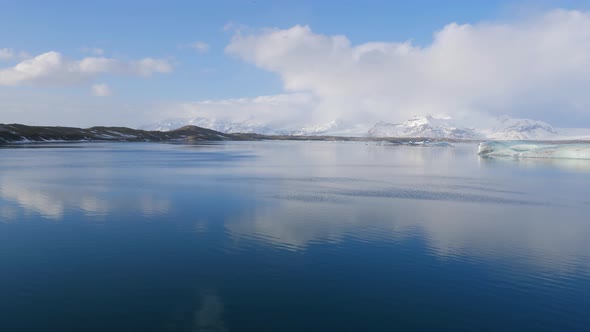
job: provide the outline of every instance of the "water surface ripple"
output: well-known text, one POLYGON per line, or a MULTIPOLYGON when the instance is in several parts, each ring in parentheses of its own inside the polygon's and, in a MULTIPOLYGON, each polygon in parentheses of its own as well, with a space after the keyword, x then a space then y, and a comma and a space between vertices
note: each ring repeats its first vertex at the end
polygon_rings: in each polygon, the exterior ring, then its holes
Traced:
POLYGON ((590 162, 495 160, 477 158, 477 145, 459 144, 453 148, 404 147, 348 142, 231 142, 214 144, 111 143, 31 145, 0 148, 0 331, 475 331, 587 331, 590 324, 590 231, 588 195, 590 162))

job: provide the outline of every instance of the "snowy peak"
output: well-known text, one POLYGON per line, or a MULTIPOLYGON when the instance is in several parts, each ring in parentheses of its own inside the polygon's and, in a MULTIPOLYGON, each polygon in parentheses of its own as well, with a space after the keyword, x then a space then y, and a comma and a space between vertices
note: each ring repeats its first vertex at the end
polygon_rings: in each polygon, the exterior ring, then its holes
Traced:
POLYGON ((339 121, 333 121, 329 123, 322 125, 317 125, 319 124, 314 125, 306 126, 299 129, 293 131, 291 134, 294 135, 306 136, 307 135, 319 135, 327 133, 333 130, 336 130, 342 126, 342 123, 339 121))
POLYGON ((533 140, 554 139, 559 138, 557 130, 547 123, 537 120, 512 118, 508 116, 503 116, 498 118, 490 124, 481 126, 482 128, 474 129, 459 126, 453 123, 451 119, 447 118, 435 118, 431 116, 416 116, 402 123, 394 124, 382 122, 377 123, 368 133, 370 137, 415 137, 438 138, 465 139, 482 139, 507 140, 533 140))
POLYGON ((550 125, 541 121, 529 119, 520 119, 503 116, 496 119, 496 125, 487 136, 490 138, 500 140, 528 140, 549 139, 554 138, 559 133, 550 125))
POLYGON ((378 122, 367 134, 371 137, 414 137, 437 138, 466 139, 478 139, 482 136, 473 129, 454 125, 449 118, 435 118, 431 116, 416 116, 404 122, 395 124, 393 123, 378 122))

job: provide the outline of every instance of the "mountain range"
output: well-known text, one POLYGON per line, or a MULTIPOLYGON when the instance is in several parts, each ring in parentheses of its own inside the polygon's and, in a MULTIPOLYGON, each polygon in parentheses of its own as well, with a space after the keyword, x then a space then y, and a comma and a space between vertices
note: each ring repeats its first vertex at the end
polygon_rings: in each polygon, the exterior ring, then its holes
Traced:
MULTIPOLYGON (((120 127, 98 127, 84 128, 49 126, 30 126, 19 124, 0 124, 0 144, 43 143, 74 142, 93 142, 97 141, 118 142, 182 142, 205 141, 241 141, 274 140, 325 141, 374 141, 382 143, 385 139, 377 138, 352 136, 304 135, 265 135, 250 133, 240 133, 228 134, 191 125, 168 131, 150 131, 120 127)), ((391 138, 386 140, 389 145, 416 145, 414 138, 391 138)), ((440 139, 433 139, 428 142, 421 142, 417 144, 435 144, 440 143, 447 147, 448 143, 440 139)))
POLYGON ((394 143, 414 142, 419 139, 459 141, 470 140, 590 140, 590 129, 557 129, 544 122, 528 119, 516 119, 505 116, 496 119, 490 129, 479 129, 460 126, 448 118, 438 118, 430 116, 416 116, 402 123, 379 122, 367 131, 359 126, 352 126, 340 121, 334 121, 325 125, 309 126, 298 129, 284 129, 267 127, 252 123, 234 123, 230 121, 217 121, 198 118, 187 121, 170 121, 159 123, 155 130, 134 129, 123 127, 94 127, 88 128, 29 126, 18 124, 0 124, 0 143, 78 141, 179 141, 258 140, 262 139, 279 140, 367 140, 372 141, 385 140, 394 143), (194 123, 214 128, 209 129, 194 125, 194 123), (181 124, 179 128, 167 130, 181 124))
POLYGON ((242 138, 238 135, 232 135, 194 126, 186 126, 173 130, 164 132, 160 131, 150 131, 140 130, 123 127, 96 127, 86 128, 62 127, 40 126, 30 126, 19 124, 0 124, 0 143, 56 142, 69 141, 123 141, 127 142, 146 141, 198 141, 205 140, 209 141, 230 140, 238 140, 242 138))
POLYGON ((169 119, 146 125, 139 127, 143 130, 154 131, 169 131, 183 126, 190 125, 206 128, 229 134, 241 133, 245 133, 265 135, 289 135, 298 136, 321 135, 348 136, 365 136, 366 130, 360 129, 356 127, 337 120, 324 124, 317 124, 305 126, 300 126, 278 127, 251 120, 241 121, 234 121, 226 119, 220 119, 201 117, 183 119, 179 118, 173 119, 169 119))
POLYGON ((167 131, 186 125, 195 125, 208 128, 228 134, 239 133, 255 133, 265 135, 283 135, 306 136, 320 135, 366 137, 429 138, 467 140, 483 140, 487 139, 502 140, 546 140, 574 138, 579 139, 590 138, 590 130, 579 130, 575 132, 568 129, 556 129, 549 124, 538 120, 512 118, 508 116, 501 116, 490 123, 484 124, 479 128, 473 128, 461 125, 452 119, 443 117, 425 116, 415 116, 408 120, 400 123, 379 122, 369 129, 365 127, 351 125, 338 120, 325 124, 305 126, 296 129, 290 128, 278 128, 252 121, 240 122, 234 122, 230 120, 218 120, 199 117, 187 119, 176 119, 163 121, 141 127, 146 130, 167 131))

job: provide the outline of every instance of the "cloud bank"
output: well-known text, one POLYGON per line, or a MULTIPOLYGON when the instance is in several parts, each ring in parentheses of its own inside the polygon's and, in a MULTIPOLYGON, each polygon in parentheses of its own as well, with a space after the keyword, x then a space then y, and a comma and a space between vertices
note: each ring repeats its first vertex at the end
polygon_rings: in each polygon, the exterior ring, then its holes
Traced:
MULTIPOLYGON (((288 29, 265 29, 247 32, 237 31, 226 48, 226 52, 260 68, 278 74, 282 79, 286 93, 308 93, 313 95, 314 104, 311 111, 302 112, 300 122, 326 122, 338 119, 354 122, 402 121, 413 115, 448 115, 458 119, 482 118, 504 114, 537 118, 548 121, 569 116, 589 116, 590 94, 587 89, 590 84, 590 13, 577 11, 556 10, 515 22, 500 22, 469 24, 452 23, 435 32, 431 44, 420 46, 410 41, 396 42, 371 42, 355 45, 345 36, 332 36, 315 33, 310 27, 298 25, 288 29)), ((277 115, 285 110, 275 109, 277 115)))

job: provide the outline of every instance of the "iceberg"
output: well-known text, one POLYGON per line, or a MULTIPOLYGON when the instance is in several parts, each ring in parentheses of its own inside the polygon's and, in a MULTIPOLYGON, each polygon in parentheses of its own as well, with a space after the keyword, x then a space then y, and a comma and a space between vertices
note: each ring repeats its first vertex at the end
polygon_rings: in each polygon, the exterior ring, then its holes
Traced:
POLYGON ((484 157, 500 157, 523 158, 567 159, 586 159, 590 160, 590 143, 548 143, 520 141, 488 141, 479 144, 478 155, 484 157))

